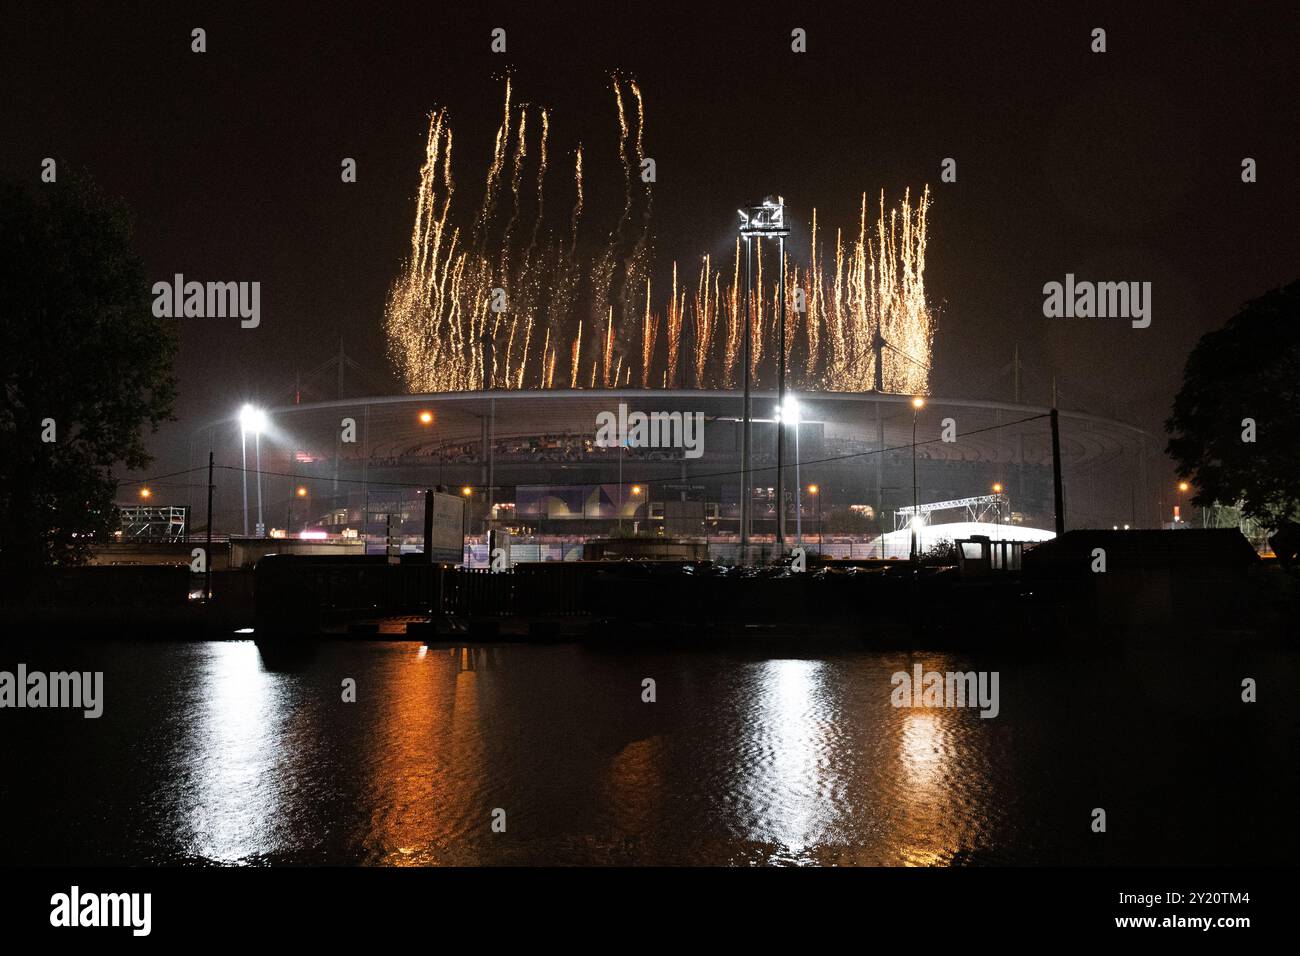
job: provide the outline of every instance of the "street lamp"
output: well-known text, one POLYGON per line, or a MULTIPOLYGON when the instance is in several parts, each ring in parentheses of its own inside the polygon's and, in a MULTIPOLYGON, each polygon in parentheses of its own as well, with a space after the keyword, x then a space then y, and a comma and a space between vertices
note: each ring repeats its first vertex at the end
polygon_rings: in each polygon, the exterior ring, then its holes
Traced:
POLYGON ((1177 486, 1179 494, 1178 497, 1178 503, 1175 510, 1174 520, 1175 524, 1181 523, 1181 507, 1183 499, 1183 494, 1189 490, 1190 486, 1188 482, 1184 481, 1180 481, 1177 486))
POLYGON ((292 527, 293 523, 292 516, 292 510, 294 497, 306 499, 309 490, 304 486, 298 486, 288 500, 286 522, 286 535, 292 534, 292 527))
MULTIPOLYGON (((421 426, 427 427, 432 425, 435 420, 435 416, 433 412, 426 409, 419 412, 417 417, 421 426)), ((443 472, 444 456, 438 451, 439 485, 443 480, 443 472)))
MULTIPOLYGON (((778 372, 778 406, 784 402, 786 322, 784 237, 789 234, 784 225, 784 197, 768 197, 760 205, 738 210, 740 218, 739 230, 746 243, 746 287, 742 360, 743 364, 743 393, 742 468, 740 525, 741 561, 746 561, 749 539, 749 520, 752 503, 749 492, 751 443, 750 439, 751 343, 751 303, 753 286, 752 273, 751 238, 777 238, 779 243, 780 273, 779 293, 781 305, 779 321, 778 372)), ((783 494, 783 430, 777 429, 777 546, 783 549, 784 537, 784 510, 781 506, 783 494)))
POLYGON ((911 560, 915 566, 919 556, 919 542, 917 532, 917 522, 919 518, 919 500, 917 478, 917 454, 916 435, 919 413, 925 404, 924 398, 917 396, 912 399, 911 403, 914 410, 913 420, 912 443, 913 510, 910 525, 910 544, 911 560))
POLYGON ((820 554, 823 548, 822 513, 822 504, 819 492, 819 486, 811 483, 808 487, 808 493, 816 498, 817 506, 818 532, 818 550, 820 554))
MULTIPOLYGON (((778 429, 783 433, 786 424, 791 423, 795 426, 796 531, 797 543, 801 545, 802 541, 801 530, 801 490, 799 436, 801 421, 801 409, 798 400, 793 396, 787 396, 777 409, 778 429)), ((778 489, 778 500, 781 513, 784 514, 784 504, 778 489)), ((780 473, 778 469, 778 484, 780 481, 780 473)))
POLYGON ((1000 540, 1001 504, 1001 497, 1003 489, 1003 485, 999 482, 995 482, 992 487, 992 491, 998 496, 996 503, 996 522, 998 530, 998 540, 1000 540))
POLYGON ((618 465, 618 503, 617 507, 618 513, 618 530, 621 536, 623 528, 624 494, 623 467, 624 450, 627 446, 627 438, 620 438, 618 446, 619 450, 618 465))
POLYGON ((241 409, 239 416, 241 432, 241 446, 243 467, 242 471, 244 531, 244 535, 248 536, 248 526, 246 434, 251 430, 255 435, 258 506, 258 528, 260 533, 263 528, 260 455, 260 435, 267 425, 267 418, 264 411, 246 403, 241 409))
POLYGON ((142 487, 140 490, 139 495, 142 499, 147 499, 151 497, 152 493, 150 489, 146 487, 142 487))
MULTIPOLYGON (((640 498, 642 491, 642 485, 635 484, 630 488, 633 499, 640 498)), ((633 518, 634 534, 638 531, 638 523, 635 517, 639 505, 634 499, 633 506, 633 518)), ((647 503, 647 512, 646 516, 647 522, 647 526, 649 529, 649 508, 647 503)))
POLYGON ((470 507, 472 504, 472 497, 473 491, 472 487, 467 485, 462 487, 461 494, 466 500, 465 506, 462 510, 462 566, 467 568, 470 564, 467 556, 468 542, 468 520, 470 507))

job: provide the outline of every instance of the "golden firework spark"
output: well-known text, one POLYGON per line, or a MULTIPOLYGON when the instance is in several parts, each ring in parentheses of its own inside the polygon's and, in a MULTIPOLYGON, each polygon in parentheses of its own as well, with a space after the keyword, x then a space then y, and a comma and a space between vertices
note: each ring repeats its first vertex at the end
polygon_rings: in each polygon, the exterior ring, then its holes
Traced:
POLYGON ((688 377, 698 388, 735 387, 740 379, 746 298, 751 312, 750 371, 758 388, 774 385, 778 349, 783 349, 792 388, 862 391, 875 387, 877 335, 882 339, 880 378, 886 392, 927 393, 935 325, 924 287, 929 189, 913 204, 908 190, 898 205, 887 209, 882 190, 872 217, 865 191, 860 197, 853 240, 838 227, 828 254, 817 209, 811 209, 809 259, 801 263, 787 252, 786 340, 776 344, 776 319, 781 306, 776 249, 754 241, 754 289, 744 289, 741 242, 737 238, 730 270, 715 269, 712 258, 704 255, 692 291, 680 282, 675 261, 667 301, 657 308, 652 294, 649 230, 652 184, 634 194, 633 177, 645 159, 645 103, 638 83, 615 74, 612 83, 624 200, 620 215, 592 252, 579 256, 585 213, 587 154, 580 144, 573 151, 573 201, 566 229, 548 227, 545 213, 552 117, 548 111, 514 101, 509 77, 504 84, 504 105, 480 204, 469 230, 462 231, 453 215, 452 130, 446 109, 431 113, 408 258, 387 297, 385 321, 391 360, 412 392, 553 387, 561 351, 569 364, 567 387, 617 387, 637 378, 645 388, 656 381, 672 387, 688 377), (593 340, 589 375, 582 374, 584 328, 593 340), (495 289, 506 291, 507 311, 492 312, 495 289), (804 312, 795 311, 795 288, 801 290, 804 312), (684 359, 681 352, 687 325, 691 336, 684 359), (524 176, 535 176, 535 188, 524 190, 524 176), (628 111, 625 90, 635 102, 635 111, 628 111))

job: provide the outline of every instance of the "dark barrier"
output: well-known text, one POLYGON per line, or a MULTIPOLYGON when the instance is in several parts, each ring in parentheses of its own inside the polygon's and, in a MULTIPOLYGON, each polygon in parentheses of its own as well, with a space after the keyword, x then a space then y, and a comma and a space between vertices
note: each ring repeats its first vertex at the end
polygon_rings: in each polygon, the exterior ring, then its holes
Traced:
POLYGON ((449 568, 444 575, 444 613, 468 617, 527 616, 570 616, 591 613, 589 604, 590 584, 602 570, 610 567, 592 562, 520 563, 508 571, 494 573, 487 569, 449 568))
POLYGON ((257 631, 315 633, 331 621, 405 614, 441 613, 469 619, 517 617, 547 618, 583 615, 618 620, 709 622, 728 621, 769 623, 810 621, 837 616, 853 619, 895 608, 906 601, 911 575, 899 567, 805 574, 771 571, 762 574, 718 568, 706 562, 583 562, 525 563, 503 572, 419 563, 413 560, 391 566, 383 556, 353 557, 271 555, 257 562, 255 573, 257 631))
POLYGON ((204 635, 202 608, 188 599, 192 584, 188 564, 169 566, 90 566, 54 569, 31 576, 21 587, 9 586, 0 597, 0 617, 11 629, 32 628, 48 633, 56 633, 67 627, 79 635, 104 635, 116 632, 138 637, 200 638, 204 635))
POLYGON ((487 569, 473 569, 458 568, 449 570, 445 575, 443 612, 460 616, 504 616, 516 613, 513 590, 514 575, 508 572, 494 573, 487 569))
POLYGON ((91 566, 57 569, 34 578, 27 601, 40 606, 66 608, 127 607, 178 608, 186 606, 190 584, 190 572, 187 564, 172 565, 127 565, 91 566))
POLYGON ((590 613, 591 609, 588 603, 589 585, 597 569, 586 563, 568 562, 547 564, 520 564, 513 569, 515 607, 525 609, 521 613, 536 615, 576 615, 590 613))
POLYGON ((267 555, 257 562, 254 572, 257 633, 318 633, 328 621, 368 615, 379 616, 410 613, 427 613, 443 604, 441 585, 446 566, 405 559, 399 564, 389 564, 386 556, 327 556, 267 555))

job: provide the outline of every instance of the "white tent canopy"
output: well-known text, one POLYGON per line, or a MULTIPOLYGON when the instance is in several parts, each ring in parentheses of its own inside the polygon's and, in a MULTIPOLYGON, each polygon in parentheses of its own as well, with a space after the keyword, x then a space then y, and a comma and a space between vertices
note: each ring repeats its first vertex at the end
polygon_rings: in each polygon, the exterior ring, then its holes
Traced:
MULTIPOLYGON (((970 521, 933 524, 920 523, 917 528, 919 552, 923 553, 943 540, 953 541, 980 535, 996 540, 1039 542, 1055 538, 1054 532, 1021 525, 970 521)), ((888 558, 908 558, 910 553, 911 541, 909 528, 883 534, 873 545, 873 553, 888 558)))

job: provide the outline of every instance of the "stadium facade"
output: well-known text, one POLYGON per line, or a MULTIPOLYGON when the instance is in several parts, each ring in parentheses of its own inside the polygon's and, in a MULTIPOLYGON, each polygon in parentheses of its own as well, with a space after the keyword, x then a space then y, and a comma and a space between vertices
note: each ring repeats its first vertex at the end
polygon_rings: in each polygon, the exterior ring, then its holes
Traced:
MULTIPOLYGON (((641 389, 464 392, 351 398, 271 408, 260 445, 267 527, 363 536, 380 543, 389 533, 417 546, 424 488, 443 487, 466 500, 465 531, 476 542, 491 528, 512 533, 516 558, 572 558, 587 539, 621 534, 706 540, 723 559, 740 533, 742 399, 736 391, 641 389)), ((977 498, 1001 490, 998 501, 967 509, 967 517, 1010 528, 1052 529, 1054 520, 1049 408, 1017 404, 933 397, 916 413, 907 395, 823 392, 798 394, 799 421, 778 425, 775 392, 755 392, 752 401, 752 538, 770 547, 776 531, 776 428, 786 427, 786 543, 802 542, 840 556, 869 556, 872 542, 900 526, 897 511, 913 501, 913 430, 915 414, 915 495, 921 504, 977 498)), ((1156 436, 1120 422, 1061 409, 1061 443, 1067 527, 1157 527, 1160 521, 1156 436)), ((213 524, 218 531, 241 531, 241 436, 236 418, 207 425, 193 437, 196 450, 214 447, 220 472, 213 524)), ((191 511, 201 523, 203 502, 194 498, 191 511)), ((936 522, 960 519, 955 512, 930 516, 936 522)), ((249 447, 248 480, 252 496, 254 461, 249 447)))

